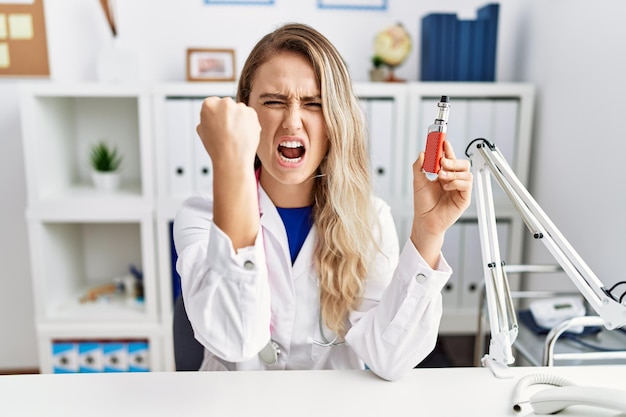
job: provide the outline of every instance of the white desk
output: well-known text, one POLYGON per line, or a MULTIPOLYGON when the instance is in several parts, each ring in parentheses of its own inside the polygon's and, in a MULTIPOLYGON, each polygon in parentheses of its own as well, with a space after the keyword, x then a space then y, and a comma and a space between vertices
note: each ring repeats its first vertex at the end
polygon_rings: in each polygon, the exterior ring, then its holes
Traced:
MULTIPOLYGON (((315 417, 338 416, 346 417, 359 416, 524 416, 533 415, 528 405, 519 415, 512 412, 511 397, 516 382, 523 375, 546 372, 568 378, 579 385, 592 385, 626 389, 626 365, 609 366, 561 367, 548 368, 532 367, 511 368, 514 379, 496 379, 487 368, 461 368, 415 369, 403 378, 393 382, 384 381, 367 371, 277 371, 255 372, 183 372, 103 374, 35 375, 0 376, 0 416, 39 417, 62 417, 181 416, 187 417, 204 416, 266 416, 277 417, 284 416, 315 417)), ((617 412, 575 405, 559 415, 598 416, 618 416, 617 412)))

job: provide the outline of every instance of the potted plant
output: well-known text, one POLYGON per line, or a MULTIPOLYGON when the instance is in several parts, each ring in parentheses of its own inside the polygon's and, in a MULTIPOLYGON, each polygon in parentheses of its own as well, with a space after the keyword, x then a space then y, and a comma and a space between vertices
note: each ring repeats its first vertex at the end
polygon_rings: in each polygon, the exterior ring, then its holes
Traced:
POLYGON ((370 81, 383 81, 386 76, 386 70, 384 61, 379 55, 374 55, 371 60, 372 64, 372 68, 370 70, 370 81))
POLYGON ((119 153, 116 147, 112 147, 104 141, 100 141, 91 147, 90 157, 90 161, 92 169, 92 178, 96 188, 105 191, 113 191, 119 187, 120 179, 120 174, 119 170, 123 157, 119 153))

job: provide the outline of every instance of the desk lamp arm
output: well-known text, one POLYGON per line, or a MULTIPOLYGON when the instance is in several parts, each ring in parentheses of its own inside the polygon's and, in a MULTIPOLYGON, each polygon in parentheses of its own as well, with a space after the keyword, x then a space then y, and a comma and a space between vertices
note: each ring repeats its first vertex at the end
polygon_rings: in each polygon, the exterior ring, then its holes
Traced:
POLYGON ((605 327, 612 330, 626 325, 626 304, 622 304, 611 295, 596 276, 555 226, 519 180, 495 145, 482 138, 473 140, 466 149, 466 154, 471 160, 474 179, 485 283, 485 290, 491 334, 489 353, 483 360, 483 364, 503 368, 514 361, 511 349, 517 335, 517 322, 503 261, 500 256, 496 227, 496 219, 490 177, 490 173, 494 177, 520 215, 535 239, 541 239, 553 256, 594 310, 602 319, 605 327))

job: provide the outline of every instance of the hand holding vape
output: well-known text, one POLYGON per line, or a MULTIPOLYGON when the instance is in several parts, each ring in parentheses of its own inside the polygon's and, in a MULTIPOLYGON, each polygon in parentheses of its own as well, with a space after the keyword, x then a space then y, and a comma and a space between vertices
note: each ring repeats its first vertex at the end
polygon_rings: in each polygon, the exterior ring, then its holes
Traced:
POLYGON ((423 167, 425 173, 428 180, 433 181, 437 179, 437 175, 440 169, 440 161, 442 154, 446 135, 448 118, 450 105, 449 100, 449 96, 442 96, 437 106, 438 112, 434 123, 428 127, 428 131, 426 143, 425 156, 423 167))

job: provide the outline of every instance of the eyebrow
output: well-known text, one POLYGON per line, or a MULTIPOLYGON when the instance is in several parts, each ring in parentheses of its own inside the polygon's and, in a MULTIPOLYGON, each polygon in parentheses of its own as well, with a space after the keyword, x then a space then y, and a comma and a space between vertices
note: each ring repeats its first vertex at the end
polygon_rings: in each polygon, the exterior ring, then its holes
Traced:
MULTIPOLYGON (((275 99, 287 101, 289 98, 287 95, 275 93, 265 93, 260 95, 261 100, 262 99, 275 99)), ((313 96, 304 96, 300 98, 301 101, 306 102, 317 101, 321 100, 321 95, 317 95, 313 96)))

